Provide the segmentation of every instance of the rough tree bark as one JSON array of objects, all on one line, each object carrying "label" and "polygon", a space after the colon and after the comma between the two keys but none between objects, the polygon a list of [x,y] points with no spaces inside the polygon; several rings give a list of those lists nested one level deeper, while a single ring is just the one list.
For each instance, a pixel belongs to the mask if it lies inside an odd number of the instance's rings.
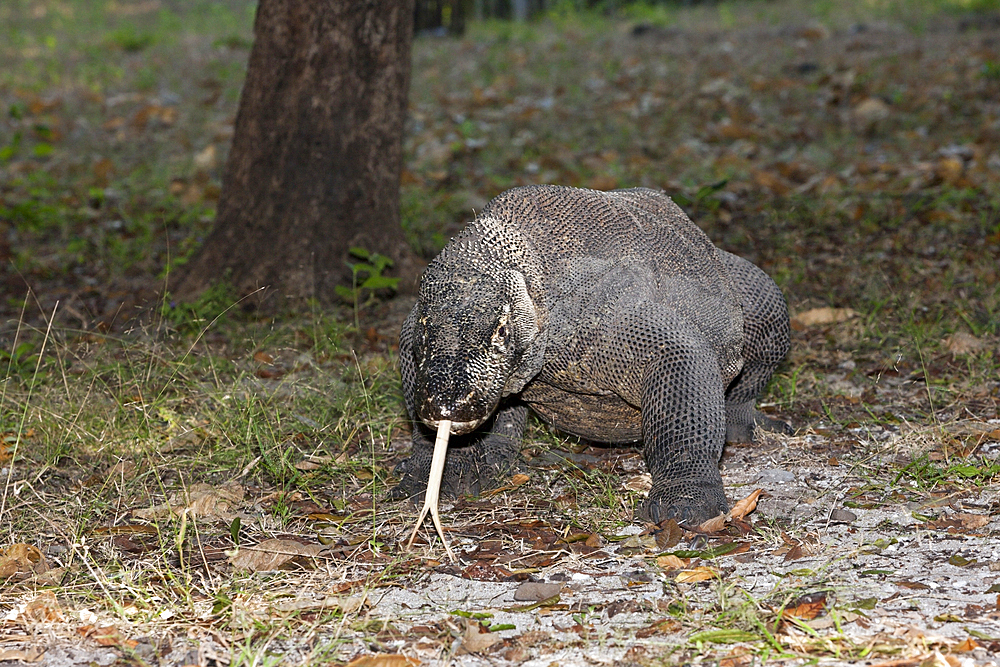
[{"label": "rough tree bark", "polygon": [[392,257],[402,288],[414,284],[420,265],[406,244],[399,225],[399,185],[402,162],[402,135],[408,96],[414,0],[261,0],[257,9],[254,40],[235,124],[234,139],[225,168],[215,226],[200,250],[171,287],[176,299],[188,302],[207,287],[225,277],[242,296],[267,285],[268,304],[279,305],[288,299],[316,298],[321,302],[333,302],[335,284],[350,284],[348,248],[357,246]]}]

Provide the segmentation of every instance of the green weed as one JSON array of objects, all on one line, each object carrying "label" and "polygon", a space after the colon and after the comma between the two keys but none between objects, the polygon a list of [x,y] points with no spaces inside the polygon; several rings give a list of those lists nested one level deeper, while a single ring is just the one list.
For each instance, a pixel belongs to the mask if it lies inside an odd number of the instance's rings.
[{"label": "green weed", "polygon": [[134,24],[126,23],[111,32],[108,36],[109,43],[129,53],[136,53],[144,50],[153,44],[155,40],[154,36],[150,33],[139,30]]},{"label": "green weed", "polygon": [[[336,293],[353,305],[355,325],[360,331],[359,310],[374,301],[376,292],[380,290],[395,290],[400,279],[383,275],[384,271],[393,265],[392,259],[377,253],[372,253],[363,248],[354,247],[349,249],[350,255],[362,261],[347,264],[352,273],[352,284],[351,288],[339,285],[335,287]],[[361,301],[362,294],[366,296],[367,300]]]},{"label": "green weed", "polygon": [[171,301],[169,293],[165,294],[160,314],[164,321],[179,331],[185,334],[203,333],[207,327],[224,323],[227,313],[238,303],[233,288],[224,278],[201,293],[192,304]]}]

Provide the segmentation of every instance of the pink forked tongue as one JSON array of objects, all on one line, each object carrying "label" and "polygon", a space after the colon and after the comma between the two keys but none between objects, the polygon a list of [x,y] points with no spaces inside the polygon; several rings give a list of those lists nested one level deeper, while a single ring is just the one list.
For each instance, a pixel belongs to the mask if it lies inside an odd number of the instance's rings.
[{"label": "pink forked tongue", "polygon": [[407,549],[410,549],[423,522],[429,511],[433,523],[448,556],[452,562],[456,562],[456,558],[447,542],[440,519],[438,509],[440,490],[443,475],[451,424],[451,420],[441,420],[439,423],[425,495],[424,503],[407,544]]}]

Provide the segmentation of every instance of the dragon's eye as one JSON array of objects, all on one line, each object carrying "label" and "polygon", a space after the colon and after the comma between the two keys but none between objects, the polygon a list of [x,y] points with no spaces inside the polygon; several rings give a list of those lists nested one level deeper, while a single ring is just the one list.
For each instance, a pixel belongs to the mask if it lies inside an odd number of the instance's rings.
[{"label": "dragon's eye", "polygon": [[507,338],[508,332],[506,325],[501,324],[498,328],[496,334],[497,337],[502,340]]}]

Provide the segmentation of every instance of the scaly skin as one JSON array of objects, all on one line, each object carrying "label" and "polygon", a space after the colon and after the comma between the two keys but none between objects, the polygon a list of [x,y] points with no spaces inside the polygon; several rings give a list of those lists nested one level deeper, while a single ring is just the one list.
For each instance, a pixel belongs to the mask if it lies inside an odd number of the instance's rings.
[{"label": "scaly skin", "polygon": [[700,523],[729,509],[717,464],[725,441],[751,441],[755,428],[787,432],[789,427],[756,411],[755,401],[788,350],[788,315],[784,300],[774,281],[752,264],[716,248],[667,196],[645,188],[604,193],[552,186],[532,186],[503,192],[427,267],[417,301],[400,334],[400,362],[407,408],[414,423],[414,452],[397,470],[403,477],[393,497],[419,497],[425,488],[432,446],[429,428],[442,418],[456,422],[445,468],[444,493],[478,493],[498,483],[517,465],[528,407],[556,428],[591,439],[619,443],[640,442],[654,486],[638,515],[653,522],[672,517],[689,524]]}]

